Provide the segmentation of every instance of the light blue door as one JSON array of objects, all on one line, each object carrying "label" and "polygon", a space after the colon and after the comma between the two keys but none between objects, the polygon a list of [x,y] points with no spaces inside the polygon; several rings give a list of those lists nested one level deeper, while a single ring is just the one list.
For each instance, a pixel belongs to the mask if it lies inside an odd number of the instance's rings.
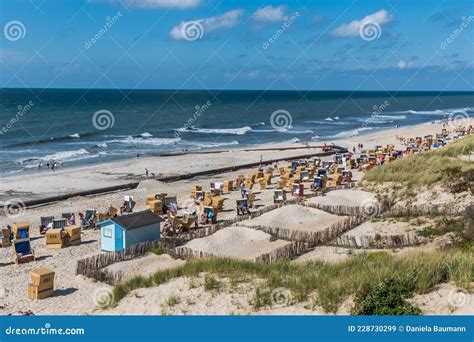
[{"label": "light blue door", "polygon": [[115,249],[116,251],[120,251],[123,250],[123,242],[124,236],[123,238],[124,230],[117,226],[116,225],[115,236]]}]

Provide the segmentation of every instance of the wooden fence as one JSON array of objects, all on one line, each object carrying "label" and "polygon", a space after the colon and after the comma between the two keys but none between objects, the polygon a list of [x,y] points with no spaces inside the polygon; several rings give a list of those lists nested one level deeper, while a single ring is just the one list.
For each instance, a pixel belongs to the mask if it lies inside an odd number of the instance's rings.
[{"label": "wooden fence", "polygon": [[359,236],[353,235],[342,235],[327,243],[327,245],[348,248],[373,248],[377,249],[398,248],[418,245],[426,241],[426,238],[418,236],[414,233],[405,233],[407,234],[383,235],[363,235]]},{"label": "wooden fence", "polygon": [[309,246],[313,246],[317,244],[322,244],[327,242],[342,234],[348,230],[360,224],[365,220],[363,216],[348,216],[348,217],[335,223],[330,226],[318,231],[302,230],[287,228],[268,226],[245,224],[246,227],[262,231],[278,238],[290,241],[296,241],[305,243]]}]

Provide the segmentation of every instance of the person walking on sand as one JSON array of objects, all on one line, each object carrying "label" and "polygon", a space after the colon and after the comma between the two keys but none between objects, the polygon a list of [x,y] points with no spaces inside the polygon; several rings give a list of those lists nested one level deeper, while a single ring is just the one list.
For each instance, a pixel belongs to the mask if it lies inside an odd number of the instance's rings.
[{"label": "person walking on sand", "polygon": [[146,167],[145,169],[145,173],[147,180],[149,177],[149,171]]}]

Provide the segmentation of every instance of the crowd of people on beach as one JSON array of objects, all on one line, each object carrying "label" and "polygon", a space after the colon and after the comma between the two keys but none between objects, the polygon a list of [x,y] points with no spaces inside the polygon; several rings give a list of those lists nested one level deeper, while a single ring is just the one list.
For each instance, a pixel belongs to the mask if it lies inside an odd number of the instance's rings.
[{"label": "crowd of people on beach", "polygon": [[58,162],[54,160],[50,160],[43,166],[42,162],[40,161],[38,165],[38,170],[42,171],[41,170],[45,167],[48,170],[55,171],[60,168],[62,169],[64,166],[63,162]]}]

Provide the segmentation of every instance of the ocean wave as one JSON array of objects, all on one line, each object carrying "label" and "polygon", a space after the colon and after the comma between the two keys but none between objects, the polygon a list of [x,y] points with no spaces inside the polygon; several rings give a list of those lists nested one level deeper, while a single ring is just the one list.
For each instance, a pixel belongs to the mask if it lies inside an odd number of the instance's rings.
[{"label": "ocean wave", "polygon": [[92,132],[75,133],[73,134],[56,137],[47,138],[35,140],[31,140],[23,142],[12,144],[7,147],[18,147],[34,145],[46,144],[55,142],[59,142],[71,140],[88,136],[99,134],[97,131],[90,131]]},{"label": "ocean wave", "polygon": [[65,160],[77,157],[77,156],[81,156],[91,154],[85,149],[78,149],[80,150],[68,151],[63,151],[57,152],[53,154],[47,155],[41,158],[41,159],[46,161],[53,160]]},{"label": "ocean wave", "polygon": [[396,112],[397,113],[405,113],[417,115],[448,115],[452,113],[461,112],[472,113],[474,112],[474,108],[472,107],[468,107],[464,108],[453,108],[447,109],[427,110],[411,110]]},{"label": "ocean wave", "polygon": [[447,111],[439,110],[434,110],[420,111],[412,110],[408,110],[406,111],[402,111],[398,113],[405,113],[419,115],[445,115],[449,113]]},{"label": "ocean wave", "polygon": [[231,142],[213,143],[194,143],[193,146],[195,146],[199,149],[208,148],[220,147],[224,146],[228,146],[239,145],[239,142],[237,141],[231,141]]},{"label": "ocean wave", "polygon": [[108,146],[107,143],[103,142],[105,143],[98,143],[94,146],[97,147],[106,148]]},{"label": "ocean wave", "polygon": [[386,118],[390,120],[404,120],[406,119],[406,115],[377,115],[374,117],[382,118]]},{"label": "ocean wave", "polygon": [[300,130],[292,128],[288,129],[285,133],[294,134],[312,134],[315,132],[311,130]]},{"label": "ocean wave", "polygon": [[321,124],[328,125],[348,125],[349,123],[349,122],[342,120],[343,121],[337,120],[338,121],[331,120],[333,121],[327,120],[310,120],[309,123],[315,123],[321,125]]},{"label": "ocean wave", "polygon": [[404,120],[406,119],[406,115],[373,115],[373,116],[365,118],[357,118],[358,123],[359,122],[366,123],[376,123],[383,124],[392,123],[397,120]]},{"label": "ocean wave", "polygon": [[216,134],[224,134],[239,135],[243,135],[248,132],[253,130],[250,126],[246,126],[238,128],[233,128],[223,129],[225,128],[217,129],[219,128],[214,129],[210,128],[199,128],[192,126],[193,127],[185,128],[181,128],[177,129],[177,131],[189,133],[195,133]]},{"label": "ocean wave", "polygon": [[32,157],[17,161],[18,164],[22,164],[24,169],[27,169],[37,167],[38,163],[40,162],[44,164],[51,161],[60,162],[67,162],[99,157],[109,154],[105,152],[100,152],[96,154],[91,153],[85,149],[77,149],[79,150],[65,151],[60,151],[44,156]]},{"label": "ocean wave", "polygon": [[135,138],[150,138],[154,136],[151,133],[145,132],[144,133],[132,136]]},{"label": "ocean wave", "polygon": [[132,146],[141,145],[151,145],[155,146],[164,145],[171,145],[179,142],[182,138],[146,138],[130,136],[127,136],[120,139],[115,139],[106,141],[105,144],[117,144],[134,145]]},{"label": "ocean wave", "polygon": [[329,137],[334,138],[347,138],[359,135],[360,133],[361,132],[374,129],[380,127],[360,127],[358,128],[346,131],[343,131]]}]

